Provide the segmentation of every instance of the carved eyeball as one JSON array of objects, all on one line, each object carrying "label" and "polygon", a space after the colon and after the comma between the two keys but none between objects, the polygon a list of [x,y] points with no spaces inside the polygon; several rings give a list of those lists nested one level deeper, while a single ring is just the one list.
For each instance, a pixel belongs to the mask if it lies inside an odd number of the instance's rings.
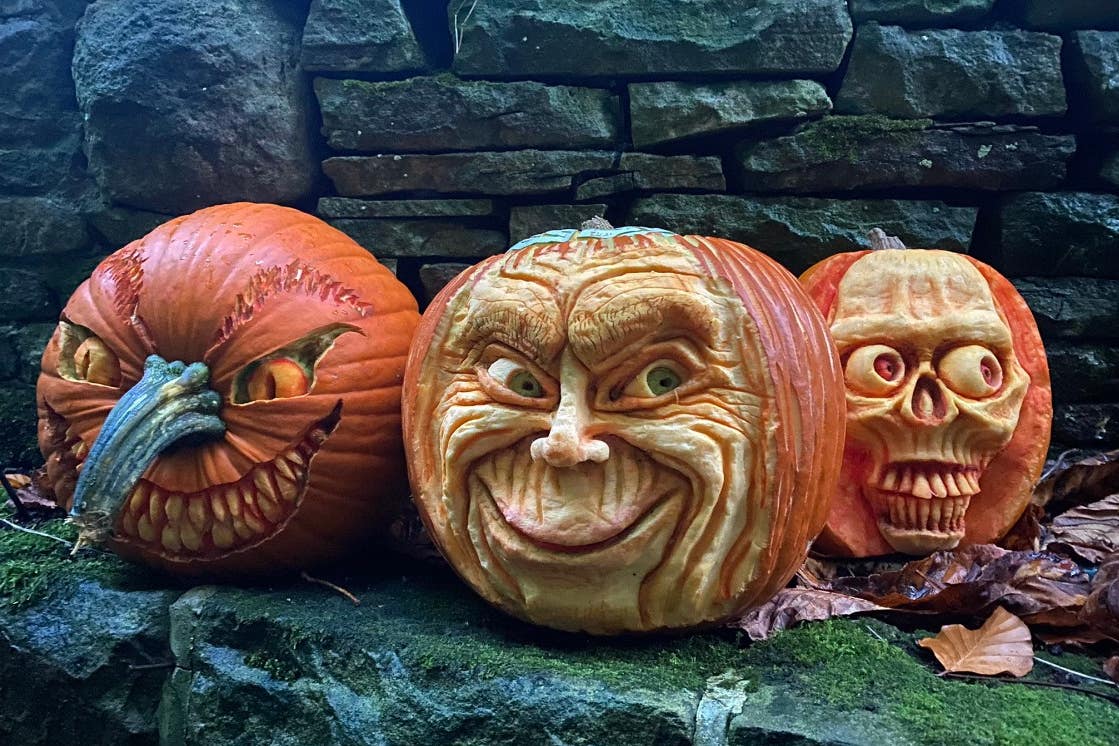
[{"label": "carved eyeball", "polygon": [[668,393],[680,387],[686,381],[686,375],[676,363],[666,360],[658,360],[647,366],[625,386],[622,392],[623,396],[642,398],[655,398]]},{"label": "carved eyeball", "polygon": [[119,359],[102,340],[95,336],[89,336],[76,347],[73,356],[73,371],[76,378],[92,383],[109,386],[119,386],[121,379]]},{"label": "carved eyeball", "polygon": [[1002,388],[1003,376],[1002,367],[994,353],[985,347],[978,345],[968,345],[950,350],[941,360],[938,366],[938,373],[940,377],[950,389],[959,394],[971,398],[982,398],[994,394]]},{"label": "carved eyeball", "polygon": [[247,379],[245,387],[249,401],[256,401],[299,396],[309,393],[311,383],[310,376],[297,361],[287,357],[276,357],[261,362],[253,368]]},{"label": "carved eyeball", "polygon": [[845,376],[848,387],[859,393],[871,396],[883,396],[891,393],[899,387],[905,377],[906,367],[902,356],[894,349],[885,345],[868,345],[857,349],[849,355],[845,369]]},{"label": "carved eyeball", "polygon": [[506,358],[500,358],[492,363],[486,370],[492,380],[518,396],[533,399],[540,399],[545,397],[547,393],[541,381],[530,371],[522,365],[513,360]]}]

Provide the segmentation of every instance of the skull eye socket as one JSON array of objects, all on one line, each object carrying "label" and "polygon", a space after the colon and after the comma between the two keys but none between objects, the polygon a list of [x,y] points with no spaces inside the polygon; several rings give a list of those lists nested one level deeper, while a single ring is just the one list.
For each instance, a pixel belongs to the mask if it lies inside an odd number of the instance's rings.
[{"label": "skull eye socket", "polygon": [[906,368],[903,358],[895,349],[885,345],[868,345],[857,349],[849,355],[845,368],[845,376],[848,387],[861,394],[872,396],[883,396],[897,389],[905,378]]},{"label": "skull eye socket", "polygon": [[67,380],[114,387],[118,387],[121,382],[121,376],[119,358],[106,344],[89,329],[83,326],[63,320],[60,324],[60,352],[58,364],[59,375]]},{"label": "skull eye socket", "polygon": [[938,374],[950,389],[959,394],[971,398],[981,398],[992,395],[1001,389],[1003,381],[1003,369],[994,353],[985,347],[978,345],[968,345],[953,349],[943,356],[938,366]]}]

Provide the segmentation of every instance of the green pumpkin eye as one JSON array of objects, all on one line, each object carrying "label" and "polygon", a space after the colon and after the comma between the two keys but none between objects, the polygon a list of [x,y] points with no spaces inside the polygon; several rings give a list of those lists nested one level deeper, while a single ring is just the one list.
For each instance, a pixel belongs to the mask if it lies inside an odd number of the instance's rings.
[{"label": "green pumpkin eye", "polygon": [[527,371],[522,370],[512,375],[509,379],[508,385],[510,389],[519,395],[529,398],[542,398],[544,394],[543,386],[532,374]]},{"label": "green pumpkin eye", "polygon": [[669,392],[679,387],[682,383],[681,376],[674,370],[666,366],[658,366],[649,370],[646,375],[646,384],[650,392],[656,397]]}]

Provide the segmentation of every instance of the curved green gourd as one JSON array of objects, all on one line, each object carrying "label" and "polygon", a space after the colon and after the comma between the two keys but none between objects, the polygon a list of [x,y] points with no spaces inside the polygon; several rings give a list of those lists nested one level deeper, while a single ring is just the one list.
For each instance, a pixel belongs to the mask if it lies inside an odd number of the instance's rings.
[{"label": "curved green gourd", "polygon": [[156,354],[147,358],[141,380],[124,394],[108,415],[84,463],[76,487],[69,519],[81,528],[75,551],[85,545],[102,543],[109,537],[124,503],[140,478],[159,454],[175,443],[187,437],[210,437],[224,435],[225,425],[218,415],[222,398],[209,387],[209,368],[203,363],[167,362]]}]

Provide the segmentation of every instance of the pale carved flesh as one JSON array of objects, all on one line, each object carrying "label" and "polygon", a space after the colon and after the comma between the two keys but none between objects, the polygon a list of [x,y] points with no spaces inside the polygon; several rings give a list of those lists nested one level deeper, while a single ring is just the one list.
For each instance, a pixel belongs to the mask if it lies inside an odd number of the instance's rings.
[{"label": "pale carved flesh", "polygon": [[838,286],[831,330],[846,370],[848,452],[863,455],[863,470],[845,477],[861,480],[858,488],[876,517],[881,535],[894,550],[915,555],[956,547],[965,536],[968,508],[980,491],[985,468],[1013,436],[1030,380],[1014,352],[1011,330],[997,308],[987,281],[969,260],[946,251],[876,250],[855,261]]},{"label": "pale carved flesh", "polygon": [[773,506],[766,501],[768,463],[774,453],[774,392],[756,330],[730,283],[709,273],[691,252],[668,239],[645,235],[642,250],[615,251],[610,241],[528,246],[491,261],[451,297],[426,349],[415,391],[415,416],[405,415],[406,431],[421,450],[413,458],[415,497],[436,541],[460,574],[488,600],[529,620],[559,628],[603,633],[695,625],[723,617],[743,602],[736,594],[758,573],[758,557],[769,541]]}]

